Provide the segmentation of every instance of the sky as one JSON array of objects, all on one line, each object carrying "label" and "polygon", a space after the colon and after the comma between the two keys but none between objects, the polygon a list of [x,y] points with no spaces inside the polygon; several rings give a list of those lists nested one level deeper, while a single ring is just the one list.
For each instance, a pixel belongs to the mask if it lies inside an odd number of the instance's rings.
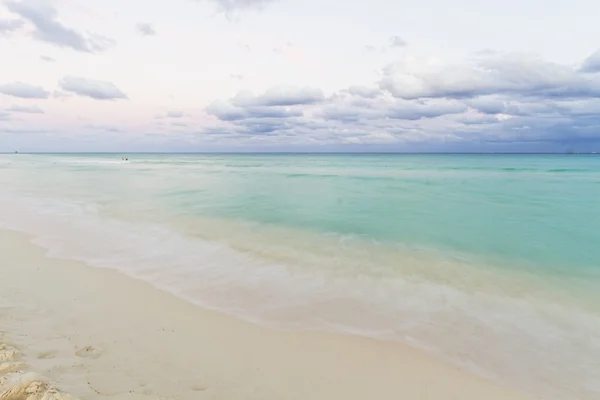
[{"label": "sky", "polygon": [[600,151],[600,3],[596,0],[455,0],[451,2],[439,0],[337,0],[0,0],[0,152],[118,151],[393,151],[483,151],[496,152]]}]

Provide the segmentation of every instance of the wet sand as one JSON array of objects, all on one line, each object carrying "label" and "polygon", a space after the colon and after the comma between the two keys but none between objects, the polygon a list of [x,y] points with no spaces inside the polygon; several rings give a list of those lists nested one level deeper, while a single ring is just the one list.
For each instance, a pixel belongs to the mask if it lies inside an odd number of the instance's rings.
[{"label": "wet sand", "polygon": [[[92,268],[77,262],[46,258],[42,249],[30,243],[26,235],[0,230],[0,344],[0,400],[42,399],[51,400],[68,398],[99,399],[167,399],[174,400],[219,399],[304,400],[361,399],[458,399],[465,400],[526,399],[523,395],[448,365],[406,345],[343,335],[317,332],[283,332],[251,324],[223,314],[202,309],[141,282],[107,269]],[[22,389],[31,391],[24,397]]]}]

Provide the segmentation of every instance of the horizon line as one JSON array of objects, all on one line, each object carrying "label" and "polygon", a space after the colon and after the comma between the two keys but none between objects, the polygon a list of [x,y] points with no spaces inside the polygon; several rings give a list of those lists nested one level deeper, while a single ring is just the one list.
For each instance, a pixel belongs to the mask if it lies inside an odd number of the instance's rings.
[{"label": "horizon line", "polygon": [[9,152],[4,152],[0,151],[0,154],[6,155],[10,154],[39,155],[83,154],[105,154],[109,155],[144,154],[150,154],[163,155],[170,154],[193,155],[209,155],[213,154],[234,155],[255,155],[259,154],[288,155],[470,155],[570,155],[596,155],[600,153],[595,151],[585,152],[520,152],[516,151],[512,152],[471,152],[467,151],[463,152],[445,152],[441,151],[419,152],[405,152],[393,151],[389,152],[373,151],[360,151],[352,152],[342,151],[338,152],[334,151],[237,151],[222,151],[196,152],[174,151],[161,152],[131,151],[102,151],[98,152],[92,151],[56,151],[46,152],[42,151],[26,152],[17,151]]}]

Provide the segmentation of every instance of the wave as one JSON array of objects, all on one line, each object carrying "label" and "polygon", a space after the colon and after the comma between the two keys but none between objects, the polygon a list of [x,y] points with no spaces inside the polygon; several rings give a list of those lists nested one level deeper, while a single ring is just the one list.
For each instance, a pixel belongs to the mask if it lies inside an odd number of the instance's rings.
[{"label": "wave", "polygon": [[29,233],[50,257],[79,260],[92,266],[115,269],[131,277],[142,280],[200,306],[232,314],[253,322],[283,329],[330,330],[380,339],[404,341],[477,373],[521,388],[544,398],[599,398],[600,390],[597,374],[600,369],[600,314],[594,302],[581,304],[543,286],[543,279],[526,275],[508,275],[484,266],[472,266],[458,259],[441,258],[400,247],[386,248],[361,238],[318,235],[287,229],[268,233],[260,225],[214,219],[193,221],[196,235],[179,225],[108,217],[99,205],[51,198],[27,198],[6,192],[0,195],[0,227]]}]

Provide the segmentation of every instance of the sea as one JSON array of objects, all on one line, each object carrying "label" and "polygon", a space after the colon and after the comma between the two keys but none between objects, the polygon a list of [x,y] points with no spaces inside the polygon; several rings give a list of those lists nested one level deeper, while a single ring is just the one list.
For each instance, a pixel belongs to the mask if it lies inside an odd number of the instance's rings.
[{"label": "sea", "polygon": [[406,343],[471,372],[527,392],[538,399],[600,399],[600,155],[361,154],[0,154],[0,228],[25,232],[52,257],[84,261],[91,266],[114,269],[202,307],[223,312],[276,329],[328,331]]}]

